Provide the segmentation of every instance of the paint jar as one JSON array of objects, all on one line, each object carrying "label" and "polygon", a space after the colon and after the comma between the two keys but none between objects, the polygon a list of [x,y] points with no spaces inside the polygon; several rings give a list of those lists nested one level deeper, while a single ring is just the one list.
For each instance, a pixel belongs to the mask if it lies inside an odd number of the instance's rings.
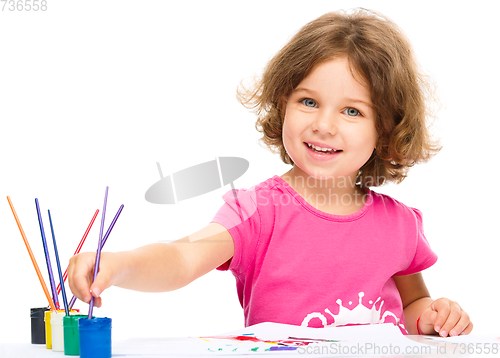
[{"label": "paint jar", "polygon": [[44,322],[45,312],[50,309],[46,307],[41,308],[30,308],[31,326],[31,344],[46,344],[45,324]]},{"label": "paint jar", "polygon": [[62,352],[64,349],[63,326],[63,318],[65,315],[65,311],[53,311],[51,315],[51,319],[52,341],[52,351]]},{"label": "paint jar", "polygon": [[[48,349],[52,349],[52,333],[51,318],[51,314],[56,311],[51,311],[49,310],[45,312],[45,319],[44,317],[45,325],[45,340],[46,348]],[[72,309],[69,314],[74,313],[79,313],[79,309]],[[63,310],[58,310],[58,312],[66,312]]]},{"label": "paint jar", "polygon": [[87,315],[71,315],[63,317],[64,344],[64,355],[79,355],[79,335],[78,320],[81,318],[87,318]]},{"label": "paint jar", "polygon": [[87,319],[83,318],[78,320],[79,330],[80,354],[80,358],[109,358],[112,356],[111,349],[111,326],[112,320],[109,318],[106,317],[102,318],[97,318]]},{"label": "paint jar", "polygon": [[44,316],[45,326],[46,344],[46,348],[48,349],[52,349],[52,333],[51,322],[51,318],[52,310],[51,312],[50,310],[45,312],[45,318]]}]

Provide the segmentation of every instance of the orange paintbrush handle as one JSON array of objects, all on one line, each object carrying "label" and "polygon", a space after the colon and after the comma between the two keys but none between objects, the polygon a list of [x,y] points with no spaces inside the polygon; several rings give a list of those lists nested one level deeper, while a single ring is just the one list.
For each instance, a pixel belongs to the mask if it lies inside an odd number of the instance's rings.
[{"label": "orange paintbrush handle", "polygon": [[8,201],[15,219],[29,254],[32,262],[37,274],[41,284],[50,306],[52,310],[56,310],[56,308],[43,278],[40,270],[38,266],[35,258],[27,239],[18,217],[9,196],[6,197]]}]

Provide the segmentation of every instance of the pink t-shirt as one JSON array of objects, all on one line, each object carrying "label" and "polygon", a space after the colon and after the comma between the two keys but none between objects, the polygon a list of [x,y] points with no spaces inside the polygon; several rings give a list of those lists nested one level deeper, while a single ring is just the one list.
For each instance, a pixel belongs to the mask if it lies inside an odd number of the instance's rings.
[{"label": "pink t-shirt", "polygon": [[356,213],[348,215],[332,215],[314,208],[279,176],[275,176],[252,188],[237,190],[237,201],[232,190],[223,195],[225,202],[212,221],[223,225],[230,233],[234,242],[235,250],[233,258],[216,269],[221,270],[231,270],[236,279],[238,296],[244,310],[245,327],[267,321],[309,327],[320,327],[359,324],[394,323],[405,333],[402,301],[393,279],[393,275],[406,275],[419,272],[433,265],[437,260],[437,256],[431,249],[423,233],[422,215],[419,210],[409,207],[386,195],[367,190],[366,204]]}]

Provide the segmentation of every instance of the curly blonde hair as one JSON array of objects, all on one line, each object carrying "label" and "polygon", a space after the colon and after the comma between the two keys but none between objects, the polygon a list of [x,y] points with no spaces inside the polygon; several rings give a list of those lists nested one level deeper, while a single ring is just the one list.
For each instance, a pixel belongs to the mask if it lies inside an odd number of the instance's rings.
[{"label": "curly blonde hair", "polygon": [[370,158],[360,169],[359,181],[362,187],[379,186],[387,182],[400,183],[406,178],[409,168],[418,163],[427,161],[441,149],[440,144],[431,137],[426,120],[434,116],[429,102],[433,99],[437,101],[433,84],[419,69],[410,43],[399,27],[390,19],[374,11],[358,8],[351,12],[341,11],[328,13],[306,24],[268,63],[261,77],[248,89],[241,83],[237,92],[238,100],[247,108],[253,110],[257,115],[256,129],[263,134],[261,139],[272,152],[279,152],[282,161],[287,164],[294,164],[285,149],[282,138],[282,133],[284,114],[282,103],[308,74],[319,64],[337,57],[346,57],[353,76],[361,76],[369,86],[372,101],[376,115],[375,126],[379,136],[375,150]]}]

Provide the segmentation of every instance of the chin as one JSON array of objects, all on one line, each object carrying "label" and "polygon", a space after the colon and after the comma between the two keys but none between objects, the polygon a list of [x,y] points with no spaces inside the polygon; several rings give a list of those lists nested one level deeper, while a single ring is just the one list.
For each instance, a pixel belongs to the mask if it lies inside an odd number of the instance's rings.
[{"label": "chin", "polygon": [[326,180],[335,179],[339,177],[340,176],[331,173],[327,173],[323,171],[318,171],[314,172],[310,171],[304,171],[307,175],[314,178],[314,179],[321,180]]}]

